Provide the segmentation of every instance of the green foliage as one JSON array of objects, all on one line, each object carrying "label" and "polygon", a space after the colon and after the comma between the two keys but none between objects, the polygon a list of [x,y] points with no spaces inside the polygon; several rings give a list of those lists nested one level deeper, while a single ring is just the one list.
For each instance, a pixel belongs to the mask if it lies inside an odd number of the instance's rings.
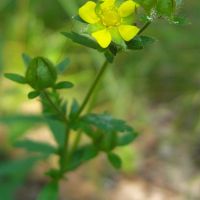
[{"label": "green foliage", "polygon": [[73,99],[71,106],[71,108],[69,114],[69,118],[73,120],[77,115],[78,112],[80,107],[79,104],[76,99]]},{"label": "green foliage", "polygon": [[29,85],[33,88],[37,90],[42,90],[51,87],[53,87],[55,82],[56,82],[57,76],[56,68],[54,66],[48,59],[41,57],[37,57],[33,59],[32,59],[27,69],[26,74],[26,80]]},{"label": "green foliage", "polygon": [[117,154],[112,153],[108,153],[107,155],[108,159],[114,168],[115,167],[117,169],[121,168],[122,162],[120,158]]},{"label": "green foliage", "polygon": [[7,116],[1,116],[0,119],[0,123],[2,123],[8,126],[9,128],[8,134],[9,142],[12,143],[16,142],[16,140],[23,136],[27,131],[28,130],[34,126],[41,124],[45,122],[43,117],[42,116],[32,115],[9,115]]},{"label": "green foliage", "polygon": [[175,0],[136,0],[143,8],[144,6],[145,11],[149,14],[151,14],[152,10],[155,9],[158,15],[162,16],[166,16],[170,17],[174,15],[176,10],[176,4]]},{"label": "green foliage", "polygon": [[92,145],[86,145],[84,146],[83,146],[77,149],[72,155],[70,163],[67,166],[66,164],[66,169],[64,170],[68,171],[71,171],[75,169],[81,165],[82,164],[94,158],[98,155],[98,151],[96,147]]},{"label": "green foliage", "polygon": [[66,37],[70,39],[74,42],[87,47],[101,51],[103,50],[95,41],[91,39],[87,36],[83,35],[73,32],[62,32],[62,34]]},{"label": "green foliage", "polygon": [[50,119],[48,119],[47,117],[46,122],[48,125],[48,126],[51,131],[51,133],[52,133],[55,140],[59,146],[59,147],[63,147],[64,143],[65,136],[66,130],[65,123],[64,125],[61,121]]},{"label": "green foliage", "polygon": [[174,14],[176,4],[175,6],[175,0],[157,0],[157,4],[156,8],[159,15],[168,16],[170,17],[171,16]]},{"label": "green foliage", "polygon": [[40,92],[38,91],[32,91],[28,93],[28,97],[29,99],[33,99],[39,96],[40,94]]},{"label": "green foliage", "polygon": [[43,112],[43,114],[51,119],[53,119],[58,120],[63,119],[66,114],[66,102],[62,100],[59,94],[55,91],[49,92],[51,91],[43,91],[40,96],[42,104]]},{"label": "green foliage", "polygon": [[136,2],[137,2],[142,6],[143,6],[148,13],[150,13],[151,9],[154,8],[155,5],[157,0],[136,0]]},{"label": "green foliage", "polygon": [[180,25],[186,25],[190,24],[189,20],[185,17],[181,16],[174,16],[172,20],[171,21],[172,23]]},{"label": "green foliage", "polygon": [[73,83],[72,83],[68,81],[63,81],[56,83],[57,84],[53,87],[56,89],[68,89],[73,87],[74,86]]},{"label": "green foliage", "polygon": [[27,158],[15,160],[11,160],[0,163],[0,192],[4,200],[11,200],[15,199],[15,195],[16,189],[17,189],[22,185],[24,180],[28,173],[31,169],[36,163],[39,159],[39,157],[30,157],[30,156]]},{"label": "green foliage", "polygon": [[28,169],[30,169],[33,165],[38,159],[38,157],[30,157],[28,158],[27,158],[19,160],[14,160],[5,162],[0,164],[0,176],[4,176],[13,174],[22,173]]},{"label": "green foliage", "polygon": [[114,61],[114,57],[113,53],[109,50],[106,50],[104,54],[108,62],[111,63]]},{"label": "green foliage", "polygon": [[20,140],[16,142],[15,142],[14,146],[18,148],[22,148],[26,150],[27,151],[32,152],[39,153],[45,156],[48,156],[56,153],[57,151],[57,149],[49,144],[48,143],[38,142],[30,140]]},{"label": "green foliage", "polygon": [[32,58],[28,55],[24,53],[23,52],[22,57],[23,61],[26,67],[28,68],[29,64],[30,65]]},{"label": "green foliage", "polygon": [[153,43],[154,43],[155,39],[152,38],[147,36],[141,36],[143,35],[139,36],[138,36],[131,40],[132,41],[127,42],[127,48],[133,50],[139,50],[143,49],[147,46]]},{"label": "green foliage", "polygon": [[117,119],[112,118],[110,115],[106,114],[87,114],[79,119],[75,124],[74,128],[75,130],[79,129],[85,132],[92,140],[95,145],[96,146],[101,150],[108,152],[115,148],[116,146],[120,146],[129,144],[130,143],[137,137],[137,133],[131,127],[127,125],[125,121]]},{"label": "green foliage", "polygon": [[9,126],[13,124],[14,123],[21,123],[21,122],[25,123],[29,123],[33,124],[40,123],[44,122],[44,118],[42,116],[34,115],[9,115],[7,116],[0,116],[0,123],[8,124]]},{"label": "green foliage", "polygon": [[37,199],[38,200],[58,200],[58,193],[59,189],[58,186],[58,182],[52,181],[54,182],[51,182],[45,186],[41,193],[39,195]]},{"label": "green foliage", "polygon": [[61,62],[56,65],[57,72],[60,74],[64,73],[68,68],[70,63],[70,60],[67,58],[65,58],[65,59],[61,61]]},{"label": "green foliage", "polygon": [[22,84],[26,84],[26,79],[22,76],[18,74],[11,73],[7,73],[6,72],[5,77],[15,82]]},{"label": "green foliage", "polygon": [[[38,200],[43,200],[50,199],[54,200],[58,199],[58,181],[63,178],[65,173],[74,170],[86,162],[96,157],[100,152],[104,152],[111,164],[117,169],[121,168],[122,162],[119,156],[112,151],[117,147],[127,145],[134,141],[138,135],[132,127],[122,120],[113,118],[109,114],[87,113],[82,116],[85,106],[94,90],[89,90],[90,94],[86,98],[81,105],[74,98],[68,112],[67,103],[59,93],[58,89],[68,89],[73,87],[73,83],[66,81],[56,82],[57,78],[57,74],[62,74],[66,72],[70,63],[68,57],[55,66],[47,59],[42,57],[32,58],[26,54],[22,54],[23,60],[27,68],[26,78],[16,74],[6,74],[5,76],[11,80],[24,84],[28,82],[35,90],[28,93],[28,97],[31,99],[39,97],[42,104],[43,112],[43,117],[37,116],[17,116],[0,118],[0,122],[6,123],[14,133],[15,137],[14,142],[14,146],[18,148],[22,148],[34,155],[39,155],[39,157],[22,160],[18,162],[7,163],[3,166],[0,166],[0,177],[5,175],[9,177],[14,174],[11,186],[4,184],[11,189],[15,187],[18,180],[23,178],[25,174],[38,159],[44,159],[49,156],[56,154],[59,158],[58,169],[50,169],[47,174],[51,179],[50,183],[47,185],[38,197]],[[104,54],[108,62],[112,63],[117,53],[127,49],[134,50],[140,50],[153,43],[154,39],[150,37],[139,35],[147,28],[147,24],[158,18],[169,19],[176,24],[184,24],[184,19],[175,15],[178,7],[181,1],[167,0],[137,0],[146,12],[144,18],[148,19],[147,22],[135,38],[130,41],[120,45],[113,43],[106,49],[101,48],[93,39],[83,34],[79,34],[74,32],[62,32],[63,35],[75,43],[94,49]],[[28,129],[39,123],[42,124],[46,122],[58,146],[54,147],[47,143],[37,142],[30,140],[23,140],[19,137]],[[77,3],[70,4],[63,0],[59,0],[60,4],[65,6],[64,10],[68,12],[72,12],[69,8],[77,9]],[[80,134],[84,134],[88,136],[87,144],[80,143]],[[69,140],[72,133],[75,134],[75,142]],[[124,110],[125,103],[119,106]],[[93,89],[96,86],[94,81]],[[4,191],[0,188],[0,193]],[[145,72],[149,70],[144,69]],[[126,71],[130,72],[130,69]]]}]

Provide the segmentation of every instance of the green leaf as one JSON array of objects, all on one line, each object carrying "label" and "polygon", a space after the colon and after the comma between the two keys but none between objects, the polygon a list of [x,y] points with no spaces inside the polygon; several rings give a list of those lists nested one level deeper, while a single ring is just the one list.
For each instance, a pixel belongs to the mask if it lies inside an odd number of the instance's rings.
[{"label": "green leaf", "polygon": [[74,98],[71,106],[71,109],[69,115],[70,119],[74,118],[79,110],[79,104],[77,100],[75,99]]},{"label": "green leaf", "polygon": [[23,61],[26,67],[29,67],[29,65],[32,59],[30,56],[24,53],[23,52],[22,57]]},{"label": "green leaf", "polygon": [[37,157],[30,157],[28,158],[27,158],[19,160],[15,160],[7,161],[3,163],[0,164],[0,176],[5,175],[9,175],[19,173],[17,174],[22,173],[23,173],[31,168],[35,163],[37,161],[41,158]]},{"label": "green leaf", "polygon": [[58,182],[52,182],[50,183],[44,187],[44,188],[40,194],[39,195],[37,199],[38,200],[58,200],[59,196],[59,189]]},{"label": "green leaf", "polygon": [[172,16],[174,14],[175,6],[176,2],[175,4],[175,0],[157,0],[157,9],[158,13],[162,16]]},{"label": "green leaf", "polygon": [[74,85],[74,84],[68,81],[62,81],[58,83],[57,83],[54,88],[57,89],[68,89],[73,87]]},{"label": "green leaf", "polygon": [[103,131],[108,132],[113,132],[117,131],[118,132],[127,130],[127,128],[129,128],[123,120],[115,119],[111,116],[108,114],[102,113],[104,114],[88,114],[82,117],[82,120],[88,124],[94,126]]},{"label": "green leaf", "polygon": [[65,124],[57,120],[49,119],[46,120],[46,121],[56,141],[60,147],[63,147],[64,143],[66,129]]},{"label": "green leaf", "polygon": [[190,24],[189,20],[185,17],[181,16],[174,16],[171,20],[171,21],[173,24],[184,25],[189,25]]},{"label": "green leaf", "polygon": [[63,35],[70,39],[74,42],[87,47],[95,49],[101,51],[105,50],[101,48],[95,41],[84,35],[79,34],[74,32],[62,32]]},{"label": "green leaf", "polygon": [[108,153],[107,155],[108,159],[114,168],[115,167],[117,169],[121,168],[122,162],[120,157],[116,154],[112,153]]},{"label": "green leaf", "polygon": [[114,59],[114,55],[112,54],[110,50],[106,50],[104,54],[106,58],[109,63],[113,63]]},{"label": "green leaf", "polygon": [[0,123],[4,123],[10,125],[14,123],[22,123],[20,122],[27,123],[31,123],[32,125],[36,123],[41,123],[43,122],[44,124],[44,118],[42,116],[34,115],[9,115],[5,116],[0,116]]},{"label": "green leaf", "polygon": [[127,48],[133,50],[139,50],[143,49],[147,46],[155,42],[155,39],[152,38],[147,36],[138,36],[136,37],[130,41],[128,42],[127,43]]},{"label": "green leaf", "polygon": [[137,134],[134,130],[133,128],[126,124],[126,122],[122,120],[112,118],[110,115],[106,114],[87,114],[79,119],[75,124],[74,122],[74,127],[73,127],[75,130],[80,129],[88,135],[93,141],[97,147],[104,151],[109,151],[113,149],[115,147],[119,145],[120,146],[128,144],[134,140],[136,138]]},{"label": "green leaf", "polygon": [[27,176],[28,173],[34,165],[40,158],[33,157],[29,157],[24,159],[16,160],[5,161],[1,163],[0,164],[0,193],[4,200],[12,200],[16,198],[16,191],[19,187],[24,185],[24,181]]},{"label": "green leaf", "polygon": [[129,144],[135,140],[138,136],[138,133],[136,132],[133,133],[130,129],[130,131],[128,131],[123,135],[117,139],[117,146],[124,146]]},{"label": "green leaf", "polygon": [[28,97],[29,99],[33,99],[39,96],[40,94],[40,92],[38,91],[32,91],[28,93]]},{"label": "green leaf", "polygon": [[9,141],[11,144],[17,140],[20,137],[27,133],[27,131],[33,127],[34,126],[35,128],[37,124],[40,124],[45,122],[42,116],[32,115],[13,115],[11,116],[0,116],[0,123],[2,123],[9,127],[8,132],[8,137]]},{"label": "green leaf", "polygon": [[56,66],[58,73],[64,73],[64,70],[65,72],[68,68],[70,63],[70,60],[67,58],[66,58],[63,60],[57,65]]},{"label": "green leaf", "polygon": [[86,22],[78,15],[74,16],[71,18],[82,23],[87,24],[87,22]]},{"label": "green leaf", "polygon": [[33,141],[31,140],[21,140],[23,141],[19,141],[15,142],[14,146],[18,148],[23,148],[27,150],[27,151],[39,153],[43,154],[49,156],[47,155],[55,154],[57,150],[56,148],[47,143]]},{"label": "green leaf", "polygon": [[72,156],[72,158],[70,162],[66,168],[67,171],[71,171],[75,169],[81,165],[83,163],[87,161],[92,159],[97,156],[98,152],[98,150],[92,145],[87,145],[83,146],[76,150]]},{"label": "green leaf", "polygon": [[17,74],[11,73],[7,73],[6,72],[5,77],[15,82],[22,84],[26,84],[26,80],[25,77],[22,76]]}]

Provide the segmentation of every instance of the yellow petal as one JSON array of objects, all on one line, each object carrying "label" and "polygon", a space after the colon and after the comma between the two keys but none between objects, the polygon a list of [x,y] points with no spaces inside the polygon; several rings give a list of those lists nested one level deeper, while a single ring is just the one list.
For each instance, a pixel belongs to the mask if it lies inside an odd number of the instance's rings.
[{"label": "yellow petal", "polygon": [[121,17],[126,17],[134,13],[136,8],[138,5],[138,4],[131,0],[128,0],[126,1],[120,5],[119,9],[118,10],[119,13]]},{"label": "yellow petal", "polygon": [[120,25],[118,28],[119,31],[122,38],[126,41],[128,41],[135,37],[139,31],[139,28],[135,26],[129,25]]},{"label": "yellow petal", "polygon": [[79,16],[86,22],[90,24],[94,24],[98,22],[99,20],[99,19],[95,11],[96,5],[96,3],[92,1],[88,1],[88,2],[83,5],[83,6],[79,8]]},{"label": "yellow petal", "polygon": [[101,4],[101,9],[104,10],[114,6],[115,2],[115,0],[103,0]]},{"label": "yellow petal", "polygon": [[112,40],[110,32],[106,29],[102,29],[104,30],[97,31],[93,33],[92,32],[92,37],[94,37],[97,41],[99,45],[103,48],[107,48],[111,42],[111,38]]}]

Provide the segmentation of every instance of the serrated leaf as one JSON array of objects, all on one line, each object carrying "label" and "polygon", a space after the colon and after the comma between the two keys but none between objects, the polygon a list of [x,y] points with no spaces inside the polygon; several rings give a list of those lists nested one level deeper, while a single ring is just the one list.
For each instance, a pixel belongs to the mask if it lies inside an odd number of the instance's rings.
[{"label": "serrated leaf", "polygon": [[111,118],[113,117],[108,114],[104,114],[104,113],[102,114],[88,114],[82,117],[82,120],[86,122],[87,124],[92,125],[103,131],[109,131],[111,132],[120,131],[118,132],[123,131],[128,129],[126,128],[130,127],[125,124],[127,123],[122,120]]},{"label": "serrated leaf", "polygon": [[67,58],[66,58],[63,60],[58,64],[56,66],[58,73],[62,73],[68,69],[70,62],[71,61]]},{"label": "serrated leaf", "polygon": [[58,83],[57,83],[54,88],[57,89],[68,89],[73,87],[74,85],[74,84],[68,81],[62,81]]},{"label": "serrated leaf", "polygon": [[28,93],[28,97],[29,99],[33,99],[39,96],[40,94],[40,92],[38,91],[32,91]]},{"label": "serrated leaf", "polygon": [[44,187],[44,188],[39,195],[37,199],[38,200],[58,200],[59,196],[59,189],[58,182],[52,182],[50,183]]},{"label": "serrated leaf", "polygon": [[26,80],[25,77],[22,76],[18,74],[11,73],[7,73],[6,72],[5,77],[15,82],[22,84],[26,84]]},{"label": "serrated leaf", "polygon": [[76,150],[72,156],[72,158],[70,162],[66,168],[67,171],[71,171],[75,169],[81,165],[83,163],[87,161],[92,159],[97,156],[98,152],[98,150],[92,145],[87,145],[83,146]]},{"label": "serrated leaf", "polygon": [[128,42],[127,43],[127,48],[133,50],[139,50],[143,49],[147,46],[155,42],[155,39],[152,38],[147,36],[138,36],[136,37],[130,41]]},{"label": "serrated leaf", "polygon": [[105,50],[101,48],[95,41],[84,35],[79,34],[74,32],[62,32],[63,35],[70,39],[74,42],[87,47],[95,49],[100,51]]},{"label": "serrated leaf", "polygon": [[117,169],[121,168],[122,163],[121,159],[117,154],[113,153],[108,153],[107,155],[108,159],[114,168],[115,167]]},{"label": "serrated leaf", "polygon": [[33,152],[40,153],[46,155],[50,155],[56,153],[57,149],[51,145],[47,143],[40,142],[29,140],[21,140],[23,141],[18,141],[13,145],[18,148],[23,148],[28,151]]},{"label": "serrated leaf", "polygon": [[30,56],[24,53],[23,52],[22,57],[23,61],[26,67],[28,67],[32,59]]},{"label": "serrated leaf", "polygon": [[119,146],[123,145],[128,144],[134,140],[136,138],[137,134],[132,127],[128,126],[125,121],[117,119],[112,118],[110,115],[106,114],[87,114],[79,119],[74,125],[74,129],[80,129],[88,135],[100,149],[104,151],[108,151],[112,150],[115,146],[119,145]]}]

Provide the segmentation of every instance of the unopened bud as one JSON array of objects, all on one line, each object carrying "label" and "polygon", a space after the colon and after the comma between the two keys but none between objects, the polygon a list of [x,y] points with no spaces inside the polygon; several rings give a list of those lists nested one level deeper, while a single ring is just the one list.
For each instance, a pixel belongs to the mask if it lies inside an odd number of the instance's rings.
[{"label": "unopened bud", "polygon": [[49,87],[53,87],[55,83],[57,78],[57,74],[56,70],[54,66],[48,59],[41,57],[35,57],[37,58],[33,58],[29,65],[29,66],[26,73],[26,80],[29,85],[33,88],[37,90],[42,90]]}]

